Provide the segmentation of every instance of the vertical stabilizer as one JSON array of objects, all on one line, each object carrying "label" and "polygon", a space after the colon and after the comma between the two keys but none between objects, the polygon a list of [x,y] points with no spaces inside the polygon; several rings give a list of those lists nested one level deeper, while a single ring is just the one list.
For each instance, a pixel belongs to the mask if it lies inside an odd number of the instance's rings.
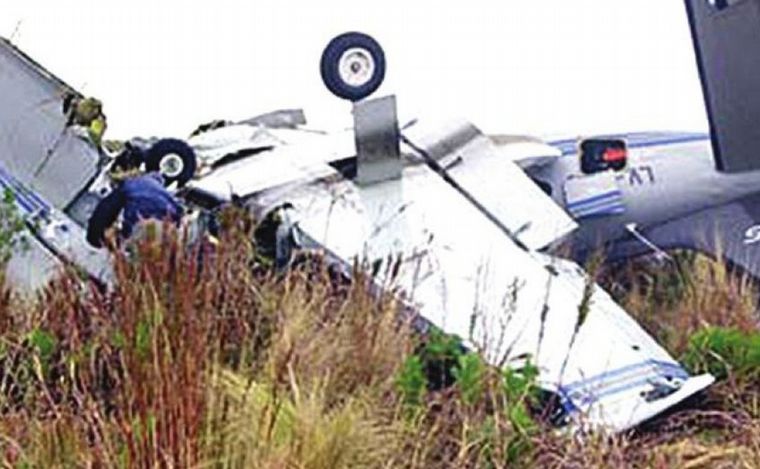
[{"label": "vertical stabilizer", "polygon": [[685,0],[710,124],[716,166],[720,171],[737,172],[760,169],[760,0]]}]

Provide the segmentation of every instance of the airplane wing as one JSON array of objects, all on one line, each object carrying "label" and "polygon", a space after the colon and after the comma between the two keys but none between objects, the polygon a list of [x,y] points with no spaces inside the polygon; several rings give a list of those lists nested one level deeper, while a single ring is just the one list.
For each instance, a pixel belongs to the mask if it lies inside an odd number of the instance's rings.
[{"label": "airplane wing", "polygon": [[[577,225],[567,214],[536,186],[513,161],[528,159],[538,160],[558,157],[558,149],[536,141],[521,140],[498,146],[469,122],[453,120],[438,124],[420,121],[405,131],[406,135],[427,149],[431,157],[440,161],[466,190],[482,203],[511,232],[530,249],[539,249],[575,229]],[[252,160],[243,160],[224,165],[193,182],[192,186],[221,197],[234,193],[241,196],[246,196],[269,188],[331,175],[337,176],[337,172],[330,164],[356,155],[353,133],[322,134],[300,130],[284,130],[242,125],[237,125],[200,135],[190,141],[201,159],[209,165],[239,151],[264,150]],[[406,165],[422,164],[411,160]]]},{"label": "airplane wing", "polygon": [[65,94],[79,95],[74,90],[12,45],[9,41],[0,38],[0,152],[0,190],[12,193],[19,213],[31,229],[21,235],[26,238],[27,249],[18,249],[13,255],[7,267],[7,273],[11,284],[25,292],[32,292],[49,281],[60,269],[62,259],[74,263],[105,283],[111,278],[108,253],[95,251],[85,243],[84,229],[63,213],[98,174],[100,154],[94,146],[67,128],[62,109]]},{"label": "airplane wing", "polygon": [[29,188],[40,193],[55,207],[62,209],[69,205],[98,173],[99,154],[97,149],[87,141],[80,138],[66,126],[66,119],[62,111],[62,102],[67,93],[77,95],[76,91],[51,74],[4,39],[0,38],[0,114],[0,164]]},{"label": "airplane wing", "polygon": [[[307,184],[298,184],[286,191],[263,192],[255,202],[267,206],[286,201],[295,205],[299,228],[337,257],[351,264],[356,258],[390,263],[401,255],[399,275],[377,279],[384,286],[397,287],[425,319],[450,334],[456,334],[494,366],[512,366],[528,358],[539,367],[541,386],[559,396],[569,420],[620,431],[642,422],[711,384],[712,376],[691,377],[600,288],[587,282],[585,273],[575,264],[536,253],[515,243],[483,209],[512,226],[534,221],[540,229],[545,216],[550,216],[556,208],[552,201],[533,197],[533,191],[523,192],[524,175],[509,159],[501,158],[479,137],[460,138],[471,131],[458,125],[424,133],[432,137],[418,145],[442,161],[463,160],[449,170],[460,182],[460,186],[482,198],[479,207],[426,165],[405,166],[401,178],[367,185],[330,177]],[[486,175],[481,168],[487,163],[495,168]],[[532,245],[541,245],[542,238],[527,238]]]}]

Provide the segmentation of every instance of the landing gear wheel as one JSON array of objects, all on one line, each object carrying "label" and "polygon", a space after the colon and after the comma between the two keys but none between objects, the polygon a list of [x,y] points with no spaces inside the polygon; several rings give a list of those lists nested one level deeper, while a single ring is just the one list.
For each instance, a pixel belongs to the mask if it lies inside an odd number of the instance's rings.
[{"label": "landing gear wheel", "polygon": [[145,158],[145,163],[147,171],[157,171],[161,173],[165,180],[167,186],[177,181],[178,188],[184,186],[193,176],[197,167],[197,159],[194,151],[188,144],[181,140],[177,139],[162,139],[155,143],[148,151]]},{"label": "landing gear wheel", "polygon": [[321,75],[324,83],[329,90],[338,97],[352,101],[358,101],[372,94],[381,84],[384,79],[386,66],[384,52],[378,43],[371,37],[365,34],[356,32],[349,32],[335,37],[328,45],[322,54],[321,63]]}]

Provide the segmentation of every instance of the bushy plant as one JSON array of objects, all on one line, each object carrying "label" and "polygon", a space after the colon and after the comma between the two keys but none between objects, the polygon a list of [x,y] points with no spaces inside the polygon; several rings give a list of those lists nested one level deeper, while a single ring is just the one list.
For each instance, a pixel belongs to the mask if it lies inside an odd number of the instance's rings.
[{"label": "bushy plant", "polygon": [[693,334],[689,341],[689,346],[683,357],[683,362],[693,371],[710,373],[720,379],[733,375],[744,378],[760,379],[760,331],[744,332],[734,328],[709,327]]}]

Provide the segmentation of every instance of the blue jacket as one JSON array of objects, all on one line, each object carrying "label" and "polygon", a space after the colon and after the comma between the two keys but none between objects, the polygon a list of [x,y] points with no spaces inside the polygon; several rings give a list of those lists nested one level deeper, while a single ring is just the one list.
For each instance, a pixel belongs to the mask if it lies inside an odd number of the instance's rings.
[{"label": "blue jacket", "polygon": [[156,171],[125,180],[96,206],[88,222],[87,241],[95,247],[101,247],[105,232],[115,221],[123,210],[123,219],[121,235],[124,240],[131,235],[136,224],[141,220],[150,219],[163,220],[167,218],[178,224],[183,214],[182,207],[174,197],[164,188],[162,176]]}]

